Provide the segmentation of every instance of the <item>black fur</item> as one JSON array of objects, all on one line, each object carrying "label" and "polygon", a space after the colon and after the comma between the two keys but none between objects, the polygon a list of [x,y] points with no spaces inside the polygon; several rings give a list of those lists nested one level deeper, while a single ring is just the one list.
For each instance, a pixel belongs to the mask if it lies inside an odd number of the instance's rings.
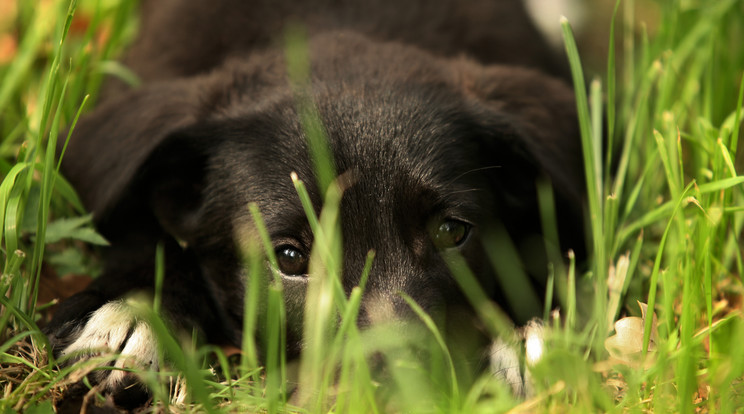
[{"label": "black fur", "polygon": [[[313,239],[298,197],[289,178],[292,171],[307,183],[317,211],[322,203],[289,81],[281,39],[287,21],[304,23],[308,31],[312,73],[307,93],[316,105],[328,135],[336,171],[352,177],[341,206],[343,245],[343,283],[348,292],[357,285],[368,250],[377,251],[360,316],[361,325],[378,319],[369,304],[380,299],[392,304],[396,317],[403,318],[410,312],[397,292],[405,292],[430,313],[458,314],[469,309],[429,233],[446,218],[471,223],[469,238],[458,248],[490,295],[519,323],[539,313],[540,307],[515,307],[503,296],[500,281],[487,262],[483,240],[494,229],[505,228],[517,246],[530,251],[526,261],[539,299],[545,271],[542,247],[532,249],[541,232],[534,181],[549,176],[557,196],[563,248],[582,248],[581,212],[583,184],[573,91],[557,78],[565,72],[531,24],[519,1],[451,0],[429,1],[246,1],[156,0],[144,3],[142,31],[125,60],[144,80],[143,86],[130,92],[112,81],[102,104],[78,124],[63,162],[63,171],[94,215],[101,232],[111,241],[105,273],[86,290],[65,302],[47,331],[57,352],[71,342],[90,313],[112,299],[153,286],[155,244],[164,242],[167,261],[163,310],[180,328],[198,327],[209,341],[240,346],[244,290],[238,246],[253,224],[247,206],[256,202],[277,248],[287,243],[308,256]],[[294,356],[302,346],[300,324],[306,277],[284,277],[289,323],[289,353]]]}]

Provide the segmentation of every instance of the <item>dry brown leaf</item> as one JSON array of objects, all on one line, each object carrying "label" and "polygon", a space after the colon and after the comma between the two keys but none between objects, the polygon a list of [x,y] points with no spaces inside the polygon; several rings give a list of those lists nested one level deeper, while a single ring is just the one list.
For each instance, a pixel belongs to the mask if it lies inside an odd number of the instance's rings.
[{"label": "dry brown leaf", "polygon": [[614,362],[636,367],[637,366],[649,367],[653,362],[657,339],[657,334],[656,330],[657,324],[656,316],[654,314],[652,325],[646,360],[642,362],[643,354],[643,341],[645,320],[647,315],[647,305],[639,302],[642,313],[642,317],[626,317],[619,320],[614,324],[616,334],[609,337],[605,340],[605,347]]},{"label": "dry brown leaf", "polygon": [[618,312],[623,289],[627,275],[630,261],[630,252],[627,253],[618,258],[617,264],[611,264],[608,275],[608,282],[607,280],[609,294],[607,327],[611,326],[614,319]]}]

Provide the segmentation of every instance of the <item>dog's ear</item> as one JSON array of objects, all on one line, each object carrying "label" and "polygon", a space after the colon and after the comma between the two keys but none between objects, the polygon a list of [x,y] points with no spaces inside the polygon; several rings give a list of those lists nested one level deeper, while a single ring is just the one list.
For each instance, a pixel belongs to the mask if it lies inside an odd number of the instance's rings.
[{"label": "dog's ear", "polygon": [[512,136],[513,144],[526,153],[551,180],[557,192],[580,203],[584,193],[584,177],[579,128],[574,94],[573,90],[562,81],[528,69],[502,66],[492,66],[485,69],[469,83],[470,93],[475,94],[490,112],[496,115],[497,122],[507,129]]},{"label": "dog's ear", "polygon": [[516,234],[525,231],[525,227],[533,226],[537,232],[540,226],[534,219],[537,214],[536,181],[541,175],[549,178],[554,190],[562,247],[575,249],[580,256],[583,250],[583,208],[585,185],[579,128],[573,89],[561,81],[528,69],[502,66],[491,66],[484,68],[478,68],[473,76],[464,83],[468,93],[477,98],[481,113],[478,117],[490,133],[485,139],[482,156],[492,158],[481,162],[502,167],[493,170],[494,184],[504,197],[505,211],[501,213],[510,216]]},{"label": "dog's ear", "polygon": [[[138,170],[125,191],[124,197],[143,200],[147,204],[131,205],[131,201],[123,200],[119,203],[118,208],[131,210],[143,207],[153,214],[160,228],[180,240],[192,243],[201,222],[201,207],[204,203],[207,180],[207,171],[210,160],[221,142],[221,137],[219,125],[212,126],[199,124],[186,127],[170,134],[153,150]],[[131,212],[116,212],[117,216],[130,216]]]},{"label": "dog's ear", "polygon": [[91,113],[83,117],[75,128],[62,161],[62,171],[78,191],[85,206],[96,215],[104,216],[116,205],[146,159],[171,133],[196,122],[199,102],[198,89],[186,83],[173,82],[146,87],[107,101]]},{"label": "dog's ear", "polygon": [[[189,197],[197,192],[205,164],[206,150],[186,133],[203,115],[201,91],[201,84],[192,80],[188,82],[175,81],[145,87],[104,103],[80,121],[74,131],[62,162],[63,172],[77,190],[85,206],[90,210],[105,233],[113,221],[110,217],[143,221],[152,220],[145,215],[153,208],[151,196],[158,191],[166,196],[157,198],[164,201],[173,194],[172,204],[153,206],[163,210],[171,207],[175,215],[194,207],[195,197]],[[115,226],[124,227],[132,224],[119,221]],[[141,227],[153,226],[153,222],[146,222]],[[123,215],[121,209],[128,210]],[[181,179],[169,179],[177,176]]]}]

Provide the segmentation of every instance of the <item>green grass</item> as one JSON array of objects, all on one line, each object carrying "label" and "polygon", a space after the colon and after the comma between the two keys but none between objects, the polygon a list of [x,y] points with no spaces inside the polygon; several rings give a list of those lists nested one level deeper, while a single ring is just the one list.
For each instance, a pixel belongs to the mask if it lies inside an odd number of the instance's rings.
[{"label": "green grass", "polygon": [[[317,316],[303,326],[308,345],[299,362],[287,361],[279,350],[287,339],[281,323],[286,317],[281,284],[263,272],[263,245],[246,246],[246,271],[253,276],[247,286],[242,356],[232,365],[221,350],[172,336],[149,305],[139,309],[160,339],[165,370],[141,373],[154,392],[156,406],[176,412],[391,412],[601,412],[739,412],[744,406],[744,367],[741,275],[744,265],[740,240],[744,223],[744,177],[737,172],[743,165],[737,150],[741,131],[744,64],[744,6],[739,0],[646,2],[626,0],[615,7],[616,15],[596,24],[610,26],[608,65],[586,83],[568,22],[562,24],[576,84],[588,192],[587,199],[591,259],[587,271],[558,259],[560,252],[547,252],[553,258],[552,287],[560,295],[561,321],[545,313],[548,330],[544,358],[531,369],[537,391],[526,402],[513,398],[505,385],[487,375],[475,375],[460,367],[467,356],[446,347],[433,321],[413,307],[422,320],[421,331],[409,327],[405,334],[383,326],[360,332],[355,324],[364,284],[345,297],[339,283],[338,203],[344,184],[328,166],[322,127],[310,102],[302,94],[307,69],[300,31],[287,37],[287,48],[303,122],[313,141],[314,163],[322,169],[320,187],[328,188],[325,207],[317,218],[309,206],[302,181],[294,180],[316,234],[306,312]],[[94,274],[99,266],[89,244],[102,244],[72,189],[59,174],[53,151],[60,131],[74,123],[80,111],[91,109],[105,73],[137,81],[113,60],[136,30],[132,0],[18,1],[7,16],[0,16],[0,38],[18,42],[10,58],[0,55],[0,250],[4,261],[0,290],[0,411],[49,411],[73,378],[94,367],[84,364],[58,369],[44,351],[46,341],[38,328],[48,304],[36,301],[41,276],[55,271]],[[452,257],[452,270],[491,333],[508,339],[516,335],[499,310],[485,298],[461,259]],[[540,185],[541,217],[548,240],[557,240],[549,187]],[[384,380],[376,380],[366,357],[384,354],[387,368]],[[659,7],[659,20],[645,22],[633,13],[636,8]],[[644,316],[635,301],[647,304],[655,316]],[[260,367],[258,349],[268,349]],[[158,294],[144,302],[159,306]],[[578,307],[592,297],[588,311]],[[169,380],[179,374],[173,393]],[[508,249],[508,239],[493,242]]]}]

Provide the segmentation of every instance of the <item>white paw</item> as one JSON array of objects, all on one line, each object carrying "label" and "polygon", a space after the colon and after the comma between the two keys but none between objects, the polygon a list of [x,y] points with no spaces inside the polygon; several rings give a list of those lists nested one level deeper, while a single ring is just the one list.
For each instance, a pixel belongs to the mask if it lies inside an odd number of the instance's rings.
[{"label": "white paw", "polygon": [[158,370],[158,345],[154,334],[149,324],[137,316],[135,299],[113,301],[109,302],[94,312],[85,325],[77,339],[62,351],[61,356],[69,356],[75,359],[89,359],[106,355],[113,355],[110,361],[102,363],[113,369],[97,371],[95,375],[100,388],[104,391],[114,391],[127,384],[126,379],[132,377],[125,369],[132,368]]},{"label": "white paw", "polygon": [[519,342],[509,343],[499,338],[492,342],[490,352],[490,367],[492,375],[510,386],[513,395],[520,397],[531,397],[534,393],[534,387],[530,369],[535,364],[541,359],[544,348],[544,336],[542,323],[537,320],[533,320],[519,330]]}]

